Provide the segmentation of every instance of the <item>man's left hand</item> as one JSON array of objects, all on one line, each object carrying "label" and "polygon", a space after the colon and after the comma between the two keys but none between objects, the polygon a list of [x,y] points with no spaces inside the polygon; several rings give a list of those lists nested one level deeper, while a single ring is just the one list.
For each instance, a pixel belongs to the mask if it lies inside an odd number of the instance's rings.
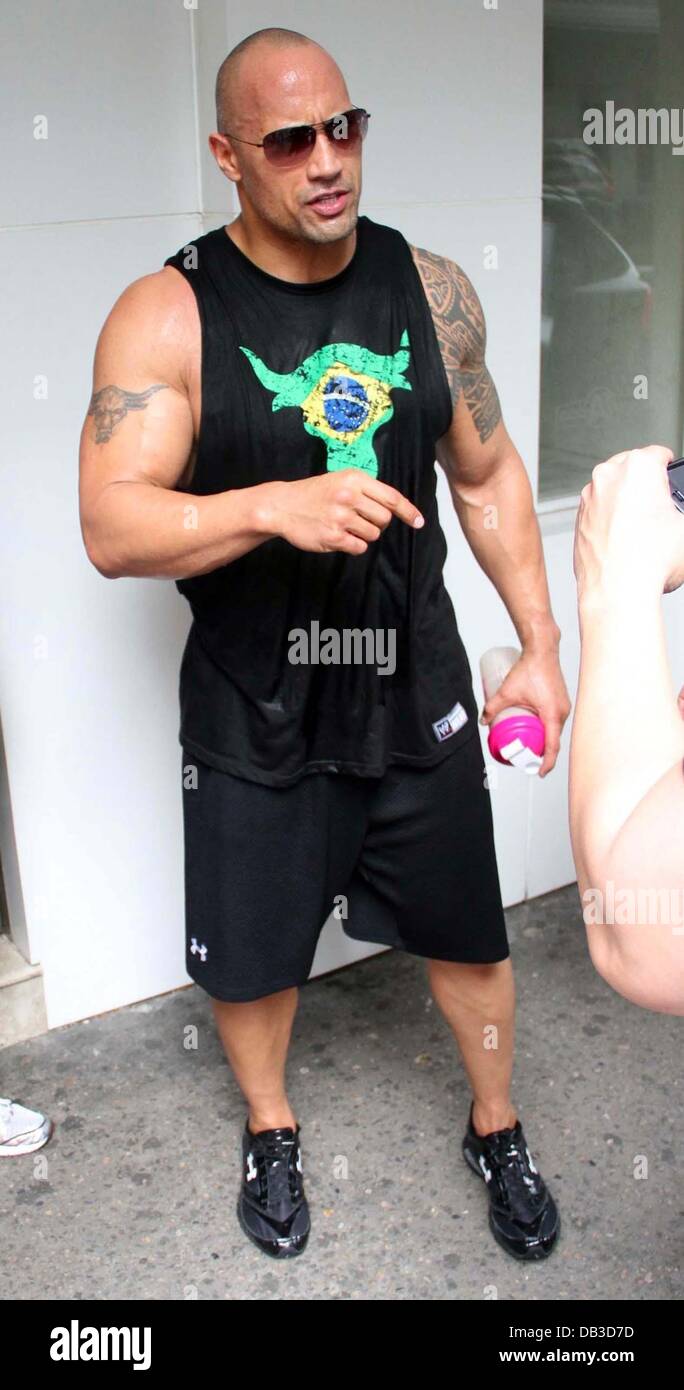
[{"label": "man's left hand", "polygon": [[524,649],[521,656],[513,666],[497,691],[485,704],[480,723],[490,724],[493,717],[508,706],[517,705],[531,708],[541,718],[545,731],[545,750],[538,776],[543,777],[553,769],[557,760],[562,729],[572,707],[556,650],[544,650]]}]

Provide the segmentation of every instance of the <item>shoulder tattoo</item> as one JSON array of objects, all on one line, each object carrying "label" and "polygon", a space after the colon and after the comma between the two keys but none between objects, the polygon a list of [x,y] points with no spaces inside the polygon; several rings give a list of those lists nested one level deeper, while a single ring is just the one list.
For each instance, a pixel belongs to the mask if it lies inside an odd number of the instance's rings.
[{"label": "shoulder tattoo", "polygon": [[488,439],[502,418],[497,390],[485,363],[486,325],[480,300],[468,276],[454,261],[420,248],[410,246],[412,255],[421,278],[430,308],[454,406],[462,392],[482,442]]},{"label": "shoulder tattoo", "polygon": [[154,385],[139,393],[125,390],[115,385],[108,385],[93,393],[87,414],[94,417],[96,434],[95,443],[105,443],[110,439],[115,428],[131,410],[141,410],[146,408],[149,398],[158,391],[166,388],[164,383]]}]

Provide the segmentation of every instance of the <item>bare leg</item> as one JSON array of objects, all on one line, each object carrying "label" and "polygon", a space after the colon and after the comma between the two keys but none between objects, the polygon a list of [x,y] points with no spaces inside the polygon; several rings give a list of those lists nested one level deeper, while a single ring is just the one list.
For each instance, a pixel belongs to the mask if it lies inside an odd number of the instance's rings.
[{"label": "bare leg", "polygon": [[473,1122],[476,1133],[482,1136],[495,1130],[514,1126],[517,1117],[510,1096],[513,1051],[515,995],[512,965],[509,959],[490,965],[475,965],[433,960],[428,961],[428,973],[432,992],[458,1043],[474,1097]]},{"label": "bare leg", "polygon": [[292,1026],[298,1003],[298,989],[294,987],[249,1002],[231,1003],[211,999],[219,1034],[228,1061],[249,1107],[248,1124],[252,1132],[279,1127],[296,1127],[296,1120],[287,1098],[285,1087],[285,1068]]}]

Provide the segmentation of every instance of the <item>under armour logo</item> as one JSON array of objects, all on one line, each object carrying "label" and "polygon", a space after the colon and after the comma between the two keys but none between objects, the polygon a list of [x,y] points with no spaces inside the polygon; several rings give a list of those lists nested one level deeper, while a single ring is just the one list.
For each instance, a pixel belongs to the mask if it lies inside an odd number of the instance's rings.
[{"label": "under armour logo", "polygon": [[491,1171],[487,1166],[486,1162],[482,1154],[479,1159],[479,1165],[483,1174],[485,1181],[489,1182],[492,1176]]},{"label": "under armour logo", "polygon": [[253,1161],[253,1156],[250,1151],[247,1158],[247,1171],[246,1175],[247,1181],[251,1181],[257,1177],[257,1169]]},{"label": "under armour logo", "polygon": [[208,948],[203,943],[200,947],[194,937],[191,940],[190,950],[192,954],[199,954],[203,963],[206,960]]}]

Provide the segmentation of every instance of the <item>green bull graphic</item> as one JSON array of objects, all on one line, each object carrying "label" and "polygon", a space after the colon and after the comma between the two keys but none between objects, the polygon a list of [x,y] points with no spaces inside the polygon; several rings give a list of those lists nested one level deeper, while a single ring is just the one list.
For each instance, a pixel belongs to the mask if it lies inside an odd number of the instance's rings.
[{"label": "green bull graphic", "polygon": [[378,464],[373,445],[373,437],[378,428],[392,417],[394,409],[390,395],[392,388],[412,389],[404,374],[408,366],[410,353],[408,333],[405,329],[400,340],[400,348],[392,355],[379,355],[357,344],[339,343],[326,345],[308,357],[293,372],[286,374],[271,371],[261,359],[247,347],[242,347],[262,385],[274,394],[272,410],[296,406],[302,409],[305,431],[325,441],[327,453],[326,467],[329,472],[355,466],[377,478]]}]

